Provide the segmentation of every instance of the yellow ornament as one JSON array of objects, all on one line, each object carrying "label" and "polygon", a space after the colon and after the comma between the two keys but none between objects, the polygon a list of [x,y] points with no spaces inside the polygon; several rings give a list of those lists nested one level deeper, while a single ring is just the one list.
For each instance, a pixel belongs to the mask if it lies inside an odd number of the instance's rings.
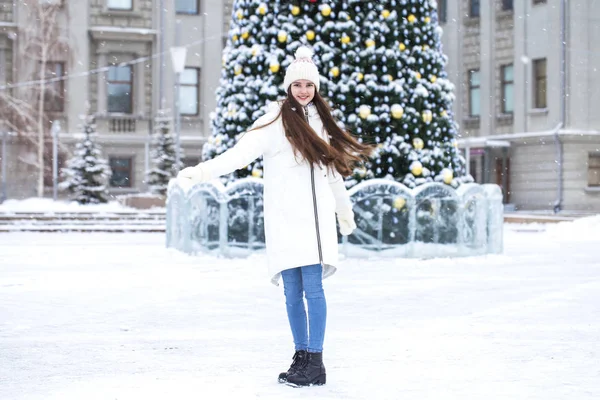
[{"label": "yellow ornament", "polygon": [[388,75],[385,75],[386,80],[389,82],[393,81],[394,79],[392,75],[390,74],[386,74]]},{"label": "yellow ornament", "polygon": [[444,110],[439,114],[443,117],[446,117],[447,116],[447,112],[448,111]]},{"label": "yellow ornament", "polygon": [[366,169],[365,168],[361,168],[357,170],[358,175],[361,177],[365,177],[367,173]]},{"label": "yellow ornament", "polygon": [[434,75],[433,74],[430,78],[430,80],[433,84],[434,83],[437,81],[437,77]]},{"label": "yellow ornament", "polygon": [[243,18],[243,14],[242,10],[238,10],[236,13],[237,18],[240,20]]},{"label": "yellow ornament", "polygon": [[375,41],[372,39],[367,39],[365,42],[365,44],[367,48],[372,47],[375,45]]},{"label": "yellow ornament", "polygon": [[358,81],[362,81],[364,77],[364,75],[363,74],[359,72],[356,76]]},{"label": "yellow ornament", "polygon": [[218,137],[215,139],[215,144],[218,145],[220,145],[222,140],[220,139],[222,138]]},{"label": "yellow ornament", "polygon": [[371,113],[371,111],[370,107],[365,105],[361,105],[359,109],[359,116],[363,119],[365,119],[369,117]]},{"label": "yellow ornament", "polygon": [[242,69],[241,65],[236,65],[234,68],[234,74],[236,75],[240,75],[242,73]]},{"label": "yellow ornament", "polygon": [[390,13],[390,11],[386,9],[384,9],[381,14],[383,18],[387,19],[389,17]]},{"label": "yellow ornament", "polygon": [[279,31],[278,35],[277,37],[279,42],[282,43],[286,42],[288,37],[287,33],[284,31]]},{"label": "yellow ornament", "polygon": [[244,31],[242,34],[242,38],[244,39],[248,39],[249,35],[249,32],[248,31]]},{"label": "yellow ornament", "polygon": [[412,24],[413,23],[416,21],[416,17],[412,14],[410,15],[409,15],[407,19],[408,19],[408,22]]},{"label": "yellow ornament", "polygon": [[456,140],[452,140],[452,146],[456,148],[458,148],[458,141]]},{"label": "yellow ornament", "polygon": [[236,42],[238,40],[238,36],[237,35],[233,35],[232,40],[232,41]]},{"label": "yellow ornament", "polygon": [[258,169],[253,169],[252,173],[252,177],[257,178],[261,178],[262,176],[262,170]]},{"label": "yellow ornament", "polygon": [[315,32],[312,30],[308,30],[305,35],[306,35],[306,38],[310,41],[314,40],[315,36]]},{"label": "yellow ornament", "polygon": [[402,118],[404,111],[402,106],[398,104],[393,104],[391,107],[391,112],[392,116],[394,119],[398,119]]},{"label": "yellow ornament", "polygon": [[272,73],[276,73],[278,72],[280,68],[280,64],[278,62],[274,61],[270,63],[269,68]]},{"label": "yellow ornament", "polygon": [[326,5],[323,6],[321,10],[322,15],[327,17],[328,16],[331,14],[331,10],[332,11],[330,6],[326,4]]},{"label": "yellow ornament", "polygon": [[393,202],[393,207],[397,210],[401,210],[406,204],[406,200],[404,197],[398,196],[400,197],[395,198]]},{"label": "yellow ornament", "polygon": [[422,76],[421,75],[419,72],[416,72],[416,78],[420,80]]},{"label": "yellow ornament", "polygon": [[256,56],[260,51],[260,47],[259,45],[255,45],[251,48],[251,52],[252,56]]},{"label": "yellow ornament", "polygon": [[428,50],[429,48],[429,46],[427,45],[423,45],[422,49],[424,50]]},{"label": "yellow ornament", "polygon": [[426,22],[424,23],[429,23],[431,19],[429,18],[431,17],[425,17],[424,21]]},{"label": "yellow ornament", "polygon": [[330,74],[334,77],[338,77],[340,72],[339,68],[337,67],[332,67],[330,70]]},{"label": "yellow ornament", "polygon": [[452,184],[451,183],[453,179],[453,172],[451,169],[445,168],[441,171],[442,180],[443,178],[444,183],[448,184]]},{"label": "yellow ornament", "polygon": [[261,15],[265,15],[267,7],[265,3],[262,3],[259,5],[258,12]]},{"label": "yellow ornament", "polygon": [[417,137],[413,139],[413,147],[418,150],[419,150],[423,149],[424,145],[424,141],[420,138]]},{"label": "yellow ornament", "polygon": [[296,16],[297,15],[300,13],[300,7],[296,6],[293,6],[291,10],[292,15]]},{"label": "yellow ornament", "polygon": [[404,43],[400,43],[399,45],[399,49],[402,51],[406,50],[406,45]]},{"label": "yellow ornament", "polygon": [[410,166],[411,173],[415,176],[417,176],[421,175],[423,169],[422,164],[418,161],[414,161]]},{"label": "yellow ornament", "polygon": [[348,44],[351,40],[349,36],[345,35],[343,37],[342,35],[341,42],[344,44]]},{"label": "yellow ornament", "polygon": [[431,110],[424,110],[422,113],[422,118],[425,123],[429,124],[432,120],[433,115],[432,114]]}]

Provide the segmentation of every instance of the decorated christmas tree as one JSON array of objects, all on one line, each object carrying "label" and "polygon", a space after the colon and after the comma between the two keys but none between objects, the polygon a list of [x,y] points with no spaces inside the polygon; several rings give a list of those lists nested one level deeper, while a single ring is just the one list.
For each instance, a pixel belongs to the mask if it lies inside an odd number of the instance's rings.
[{"label": "decorated christmas tree", "polygon": [[74,200],[81,204],[89,204],[106,203],[108,200],[108,193],[106,184],[111,175],[111,170],[106,160],[101,158],[101,149],[95,142],[96,127],[94,116],[90,115],[83,116],[83,140],[76,145],[74,155],[67,163],[67,167],[62,170],[61,173],[63,180],[60,185],[61,189],[66,190],[72,194]]},{"label": "decorated christmas tree", "polygon": [[180,166],[176,167],[175,140],[170,131],[169,126],[171,119],[165,110],[160,110],[155,120],[154,131],[152,139],[152,145],[151,156],[154,167],[147,173],[148,184],[152,193],[166,195],[168,184],[170,179],[176,176],[177,172],[181,169],[183,165],[180,160]]},{"label": "decorated christmas tree", "polygon": [[[456,146],[457,127],[452,118],[453,85],[449,82],[445,71],[446,59],[441,50],[441,29],[437,23],[436,0],[385,0],[374,2],[355,0],[329,1],[262,2],[258,0],[238,0],[234,4],[228,42],[223,57],[223,73],[218,93],[218,107],[212,118],[213,134],[204,148],[203,158],[210,159],[236,144],[238,135],[248,129],[254,120],[263,114],[265,103],[284,96],[281,86],[286,68],[293,58],[294,51],[301,45],[311,46],[315,53],[314,59],[322,75],[321,92],[329,101],[340,124],[366,142],[378,144],[373,157],[365,166],[358,167],[346,183],[351,186],[365,179],[380,178],[394,180],[412,187],[428,182],[444,182],[455,187],[473,179],[465,174],[464,162]],[[262,176],[262,167],[260,161],[236,173],[234,177]]]}]

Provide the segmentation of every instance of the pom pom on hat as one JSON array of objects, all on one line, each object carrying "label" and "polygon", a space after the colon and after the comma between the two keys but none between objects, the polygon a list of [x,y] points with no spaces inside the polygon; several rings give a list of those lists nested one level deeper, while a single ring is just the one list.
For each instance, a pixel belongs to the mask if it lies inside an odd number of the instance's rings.
[{"label": "pom pom on hat", "polygon": [[286,92],[291,84],[295,81],[302,79],[311,81],[318,92],[320,85],[319,73],[317,68],[312,59],[313,51],[309,48],[305,46],[300,46],[295,53],[295,60],[287,67],[283,85]]}]

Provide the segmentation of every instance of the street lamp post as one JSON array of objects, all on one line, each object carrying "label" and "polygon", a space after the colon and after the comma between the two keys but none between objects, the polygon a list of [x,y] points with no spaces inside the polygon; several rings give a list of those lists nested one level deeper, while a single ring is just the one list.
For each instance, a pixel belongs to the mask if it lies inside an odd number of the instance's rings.
[{"label": "street lamp post", "polygon": [[176,29],[175,42],[176,46],[171,48],[171,53],[173,65],[173,69],[175,74],[175,97],[174,101],[175,105],[175,122],[176,144],[176,156],[175,169],[178,173],[179,169],[181,156],[181,143],[180,139],[181,123],[180,100],[180,84],[181,74],[185,71],[185,66],[187,51],[186,47],[179,46],[180,38],[181,20],[176,20]]},{"label": "street lamp post", "polygon": [[0,204],[4,202],[7,198],[6,177],[7,164],[6,155],[6,149],[7,131],[3,129],[2,134],[2,139],[1,162],[1,166],[2,170],[1,181]]},{"label": "street lamp post", "polygon": [[57,200],[58,178],[58,136],[61,130],[60,121],[54,120],[52,124],[51,130],[52,136],[52,147],[53,161],[52,168],[53,190],[53,200],[55,201]]}]

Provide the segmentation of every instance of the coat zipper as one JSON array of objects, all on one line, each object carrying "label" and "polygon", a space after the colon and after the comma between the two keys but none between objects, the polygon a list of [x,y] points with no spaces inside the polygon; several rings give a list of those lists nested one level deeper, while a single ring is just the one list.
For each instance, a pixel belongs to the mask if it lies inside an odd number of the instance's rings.
[{"label": "coat zipper", "polygon": [[[324,268],[321,243],[319,225],[318,215],[318,211],[316,198],[315,179],[314,170],[314,166],[311,162],[310,168],[311,166],[311,181],[313,200],[316,233],[318,250],[319,257],[319,261],[322,268]],[[309,122],[308,109],[305,105],[304,112],[306,121],[310,126]]]}]

